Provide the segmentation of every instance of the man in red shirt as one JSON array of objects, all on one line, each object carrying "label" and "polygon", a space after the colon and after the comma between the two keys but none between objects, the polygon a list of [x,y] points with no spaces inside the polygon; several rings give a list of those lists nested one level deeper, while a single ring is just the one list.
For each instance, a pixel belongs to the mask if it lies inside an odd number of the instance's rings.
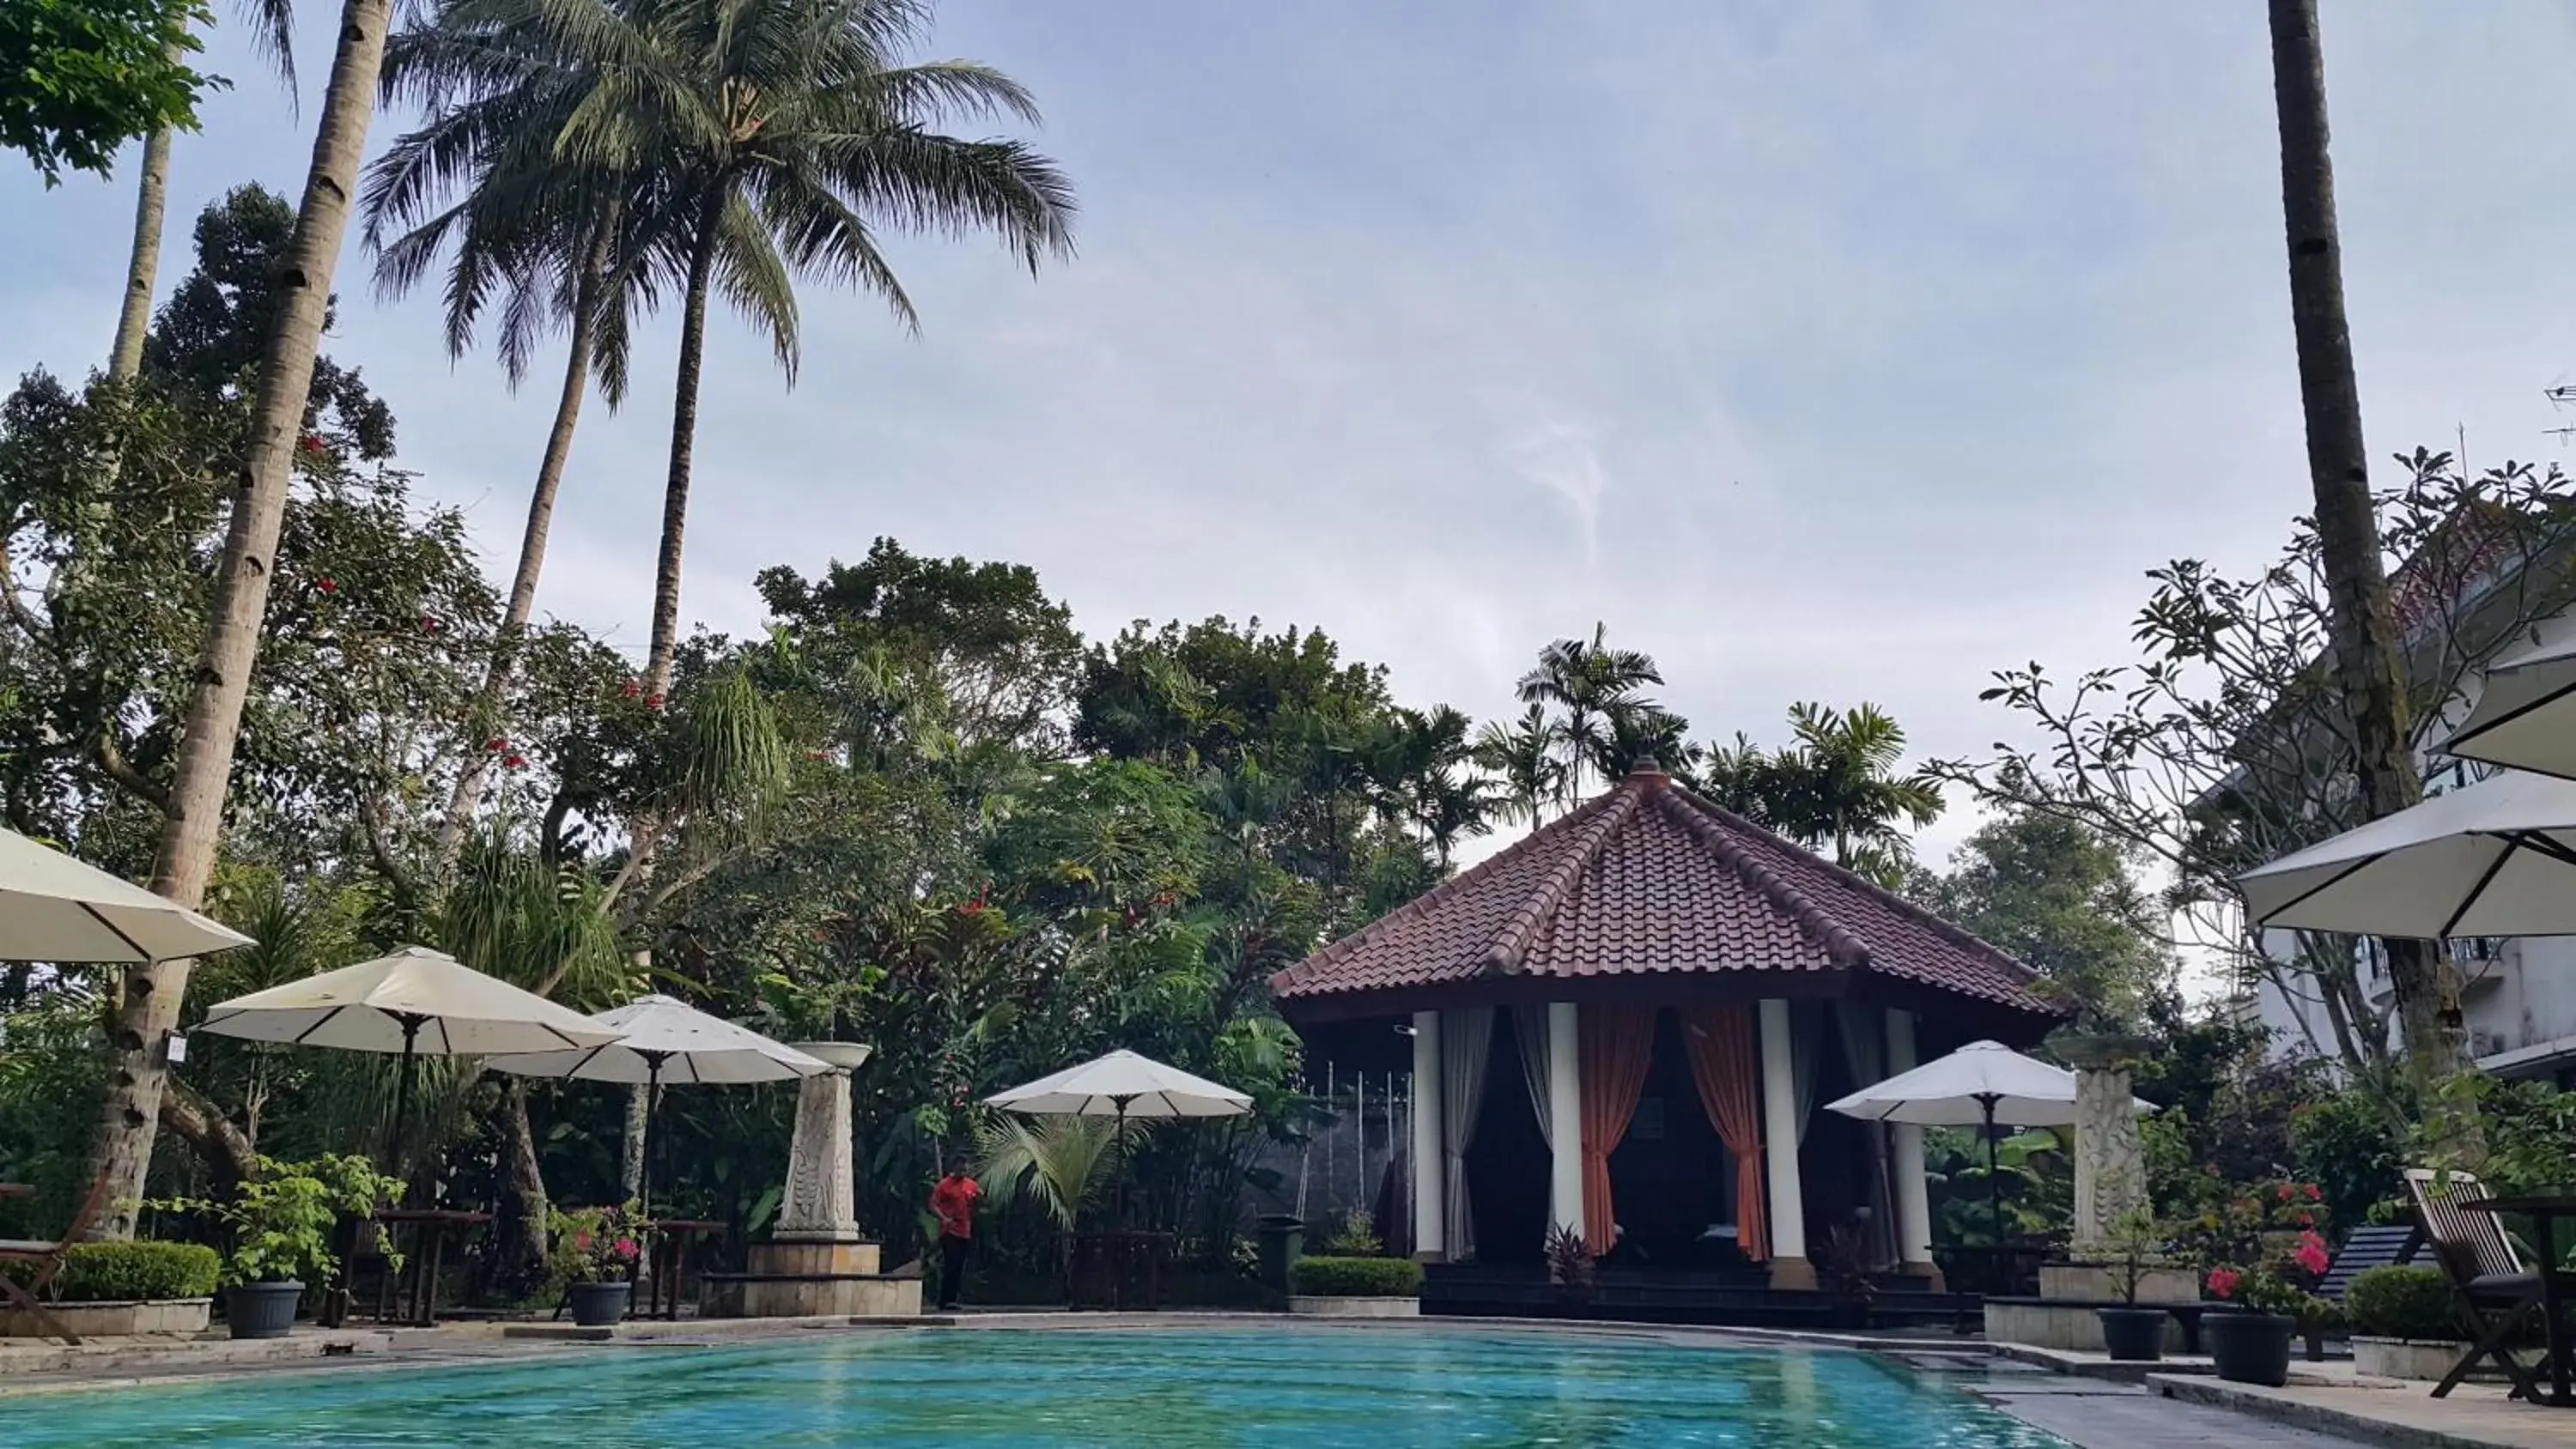
[{"label": "man in red shirt", "polygon": [[939,1223],[942,1264],[940,1284],[942,1309],[953,1310],[961,1307],[965,1264],[972,1242],[974,1209],[981,1192],[978,1183],[969,1175],[964,1157],[951,1158],[947,1173],[931,1192],[930,1205]]}]

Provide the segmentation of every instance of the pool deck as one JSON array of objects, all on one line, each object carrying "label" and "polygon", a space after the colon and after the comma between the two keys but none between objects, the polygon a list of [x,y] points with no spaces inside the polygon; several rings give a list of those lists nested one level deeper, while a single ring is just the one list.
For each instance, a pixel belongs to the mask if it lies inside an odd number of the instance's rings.
[{"label": "pool deck", "polygon": [[220,1380],[282,1373],[355,1372],[513,1362],[597,1352],[603,1347],[748,1343],[826,1333],[1004,1330],[1153,1331],[1198,1326],[1337,1327],[1382,1332],[1454,1331],[1606,1335],[1676,1343],[1793,1345],[1869,1351],[1943,1377],[2021,1420],[2090,1449],[2576,1449],[2576,1413],[2507,1402],[2500,1388],[2470,1385],[2443,1402],[2430,1399],[2425,1385],[2356,1377],[2348,1363],[2295,1364],[2292,1383],[2278,1391],[2218,1382],[2201,1362],[2166,1362],[2147,1372],[2090,1355],[2029,1351],[1946,1334],[1855,1336],[1792,1331],[1513,1319],[1341,1319],[1253,1312],[1126,1313],[998,1310],[894,1319],[742,1319],[628,1323],[606,1330],[545,1323],[483,1323],[358,1332],[299,1331],[282,1340],[243,1343],[220,1338],[93,1341],[79,1347],[0,1341],[0,1397],[122,1385]]}]

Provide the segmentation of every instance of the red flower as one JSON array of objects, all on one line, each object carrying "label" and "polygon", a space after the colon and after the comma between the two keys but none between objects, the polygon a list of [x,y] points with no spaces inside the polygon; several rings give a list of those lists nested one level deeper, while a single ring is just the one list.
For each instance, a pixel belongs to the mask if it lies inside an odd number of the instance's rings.
[{"label": "red flower", "polygon": [[505,751],[508,747],[508,743],[505,738],[495,737],[485,741],[484,748],[487,752],[497,753]]},{"label": "red flower", "polygon": [[2303,1228],[2312,1228],[2315,1222],[2314,1213],[2302,1212],[2296,1215],[2297,1225]]},{"label": "red flower", "polygon": [[587,1228],[575,1231],[573,1244],[575,1251],[587,1253],[591,1250],[593,1235]]},{"label": "red flower", "polygon": [[2307,1199],[2312,1202],[2321,1201],[2322,1196],[2321,1188],[2315,1184],[2307,1184],[2306,1189]]},{"label": "red flower", "polygon": [[314,587],[320,592],[327,595],[336,593],[336,583],[330,576],[321,576],[316,579]]},{"label": "red flower", "polygon": [[622,684],[620,691],[621,697],[631,699],[638,697],[642,692],[640,684],[634,680],[630,679]]},{"label": "red flower", "polygon": [[424,616],[421,621],[425,633],[436,633],[440,626],[434,617]]},{"label": "red flower", "polygon": [[2280,1202],[2290,1202],[2294,1195],[2294,1189],[2291,1184],[2282,1183],[2277,1190],[2277,1197]]},{"label": "red flower", "polygon": [[2321,1238],[2312,1231],[2303,1234],[2300,1242],[2291,1255],[2294,1261],[2305,1271],[2313,1275],[2322,1275],[2329,1267],[2329,1256]]},{"label": "red flower", "polygon": [[507,756],[503,761],[505,768],[514,770],[524,768],[526,764],[524,757],[518,754],[514,753]]},{"label": "red flower", "polygon": [[663,708],[664,698],[660,693],[652,693],[645,696],[645,705],[650,710],[658,711]]},{"label": "red flower", "polygon": [[2223,1299],[2232,1297],[2240,1281],[2241,1275],[2235,1270],[2221,1267],[2213,1269],[2208,1273],[2207,1284],[2211,1293]]},{"label": "red flower", "polygon": [[323,441],[318,435],[308,433],[301,436],[300,446],[303,451],[310,454],[317,454],[323,451],[324,447]]}]

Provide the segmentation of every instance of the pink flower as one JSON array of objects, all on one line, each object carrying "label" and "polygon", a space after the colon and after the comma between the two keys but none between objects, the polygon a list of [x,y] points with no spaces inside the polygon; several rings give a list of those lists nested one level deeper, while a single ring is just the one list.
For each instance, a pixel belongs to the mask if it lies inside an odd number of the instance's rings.
[{"label": "pink flower", "polygon": [[336,583],[330,576],[320,576],[315,582],[314,587],[324,595],[336,594]]},{"label": "pink flower", "polygon": [[2241,1276],[2236,1270],[2221,1267],[2210,1270],[2207,1280],[2208,1288],[2216,1296],[2223,1299],[2232,1297],[2239,1284]]},{"label": "pink flower", "polygon": [[637,1256],[638,1246],[633,1238],[621,1237],[614,1242],[612,1250],[615,1256],[621,1260],[631,1260]]},{"label": "pink flower", "polygon": [[2315,1184],[2307,1184],[2306,1189],[2307,1199],[2312,1202],[2321,1201],[2322,1196],[2321,1188]]},{"label": "pink flower", "polygon": [[2303,1228],[2313,1228],[2315,1220],[2314,1214],[2309,1212],[2302,1212],[2296,1215],[2296,1223]]},{"label": "pink flower", "polygon": [[2289,1183],[2283,1183],[2278,1187],[2277,1194],[2278,1200],[2285,1203],[2291,1201],[2294,1195],[2294,1188]]},{"label": "pink flower", "polygon": [[523,756],[514,753],[505,757],[503,761],[505,768],[514,770],[524,768],[526,763]]},{"label": "pink flower", "polygon": [[658,693],[652,693],[645,696],[645,705],[650,710],[658,711],[663,708],[664,696]]},{"label": "pink flower", "polygon": [[642,692],[641,686],[637,681],[630,679],[621,686],[620,693],[621,697],[631,699],[638,697]]}]

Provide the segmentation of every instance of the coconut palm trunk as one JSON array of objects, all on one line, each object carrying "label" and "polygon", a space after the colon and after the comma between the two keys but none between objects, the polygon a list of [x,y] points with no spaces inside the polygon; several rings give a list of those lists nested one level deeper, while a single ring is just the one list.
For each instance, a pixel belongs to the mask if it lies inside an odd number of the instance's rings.
[{"label": "coconut palm trunk", "polygon": [[439,833],[438,860],[453,865],[493,764],[492,752],[478,747],[490,723],[501,718],[505,692],[513,674],[542,570],[554,510],[589,379],[605,285],[609,235],[605,232],[578,280],[572,320],[570,349],[554,419],[532,494],[511,590],[473,717],[477,724],[467,744],[467,756]]},{"label": "coconut palm trunk", "polygon": [[[2422,798],[2410,737],[2410,710],[2375,516],[2343,288],[2316,0],[2269,0],[2292,311],[2321,564],[2327,586],[2335,673],[2352,731],[2360,791],[2366,813],[2373,820],[2406,808]],[[2426,1086],[2465,1063],[2459,975],[2443,953],[2426,942],[2387,940],[2385,944],[2410,1070]]]},{"label": "coconut palm trunk", "polygon": [[690,486],[708,303],[722,217],[731,183],[721,176],[709,187],[691,253],[679,350],[666,494],[658,559],[646,685],[648,696],[668,697],[678,634],[685,524]]},{"label": "coconut palm trunk", "polygon": [[139,373],[157,276],[157,263],[162,233],[173,132],[167,127],[155,131],[146,141],[141,163],[136,212],[125,290],[110,358],[109,377],[116,382],[131,382]]},{"label": "coconut palm trunk", "polygon": [[[258,396],[217,578],[208,630],[180,740],[151,886],[159,893],[192,908],[201,902],[216,859],[240,723],[260,640],[296,445],[299,441],[315,359],[372,117],[391,0],[346,0],[305,190],[280,276],[277,307],[261,365]],[[166,1040],[177,1019],[188,962],[131,967],[124,979],[112,1031],[113,1060],[91,1167],[108,1180],[108,1204],[93,1234],[105,1238],[131,1237],[149,1165],[166,1074]]]}]

